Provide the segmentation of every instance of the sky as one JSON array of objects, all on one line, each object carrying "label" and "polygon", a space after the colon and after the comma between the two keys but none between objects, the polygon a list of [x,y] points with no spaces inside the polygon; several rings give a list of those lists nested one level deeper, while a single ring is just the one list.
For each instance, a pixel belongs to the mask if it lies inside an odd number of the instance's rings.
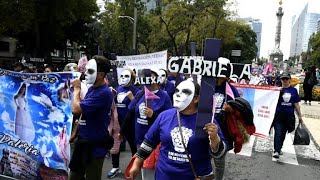
[{"label": "sky", "polygon": [[[262,35],[260,55],[265,58],[269,58],[269,53],[274,49],[275,43],[274,41],[277,21],[276,12],[279,6],[279,0],[234,0],[237,1],[237,5],[231,8],[234,10],[237,10],[239,17],[251,17],[255,19],[259,19],[262,23]],[[284,59],[288,59],[289,55],[290,48],[291,28],[291,23],[293,15],[299,15],[307,2],[309,2],[309,7],[308,12],[320,13],[320,0],[282,0],[283,4],[282,5],[284,13],[282,20],[281,43],[280,49],[284,52]],[[100,6],[104,4],[103,0],[97,0],[97,2]]]},{"label": "sky", "polygon": [[[260,55],[267,59],[269,54],[275,45],[275,34],[277,21],[276,12],[279,6],[279,0],[236,0],[238,5],[233,8],[237,9],[239,17],[251,17],[255,19],[259,19],[262,23],[262,31],[261,50]],[[309,7],[308,12],[320,13],[320,0],[284,0],[282,5],[284,13],[282,20],[281,43],[280,48],[284,54],[284,59],[288,59],[289,55],[290,48],[291,28],[291,23],[293,15],[299,15],[306,3],[309,2]]]}]

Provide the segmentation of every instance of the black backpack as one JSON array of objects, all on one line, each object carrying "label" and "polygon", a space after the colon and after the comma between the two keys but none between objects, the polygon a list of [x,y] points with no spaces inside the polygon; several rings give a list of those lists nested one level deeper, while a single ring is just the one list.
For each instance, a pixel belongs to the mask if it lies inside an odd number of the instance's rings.
[{"label": "black backpack", "polygon": [[317,78],[316,77],[314,73],[311,73],[310,78],[308,80],[308,84],[313,86],[318,84]]}]

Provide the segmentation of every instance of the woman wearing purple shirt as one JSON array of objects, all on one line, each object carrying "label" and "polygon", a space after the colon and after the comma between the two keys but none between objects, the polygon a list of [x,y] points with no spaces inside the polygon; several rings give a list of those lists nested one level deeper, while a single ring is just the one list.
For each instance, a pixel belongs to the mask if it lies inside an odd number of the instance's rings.
[{"label": "woman wearing purple shirt", "polygon": [[299,122],[302,122],[302,118],[299,103],[301,100],[299,95],[297,91],[294,87],[290,86],[290,82],[291,78],[290,74],[286,72],[284,72],[280,77],[282,85],[282,90],[281,90],[273,122],[273,126],[275,131],[274,140],[274,150],[273,157],[275,158],[279,158],[279,156],[283,154],[282,153],[281,151],[286,135],[287,132],[292,132],[295,128],[295,116],[294,111],[296,110],[298,116]]},{"label": "woman wearing purple shirt", "polygon": [[[167,93],[160,89],[159,84],[154,83],[147,86],[148,90],[155,95],[159,97],[159,99],[146,100],[146,97],[144,92],[139,91],[136,97],[130,104],[128,108],[132,113],[132,118],[127,117],[121,129],[121,134],[124,134],[127,130],[127,132],[134,128],[135,136],[135,142],[137,147],[140,147],[144,139],[145,134],[146,134],[153,123],[160,113],[164,111],[172,108],[172,104],[170,98]],[[142,175],[142,179],[145,180],[154,179],[154,170],[152,169],[143,168]],[[159,71],[155,69],[151,70],[144,70],[145,77],[149,76],[154,77],[154,76],[158,77]],[[131,127],[130,119],[134,119],[134,127]],[[142,93],[144,94],[140,97],[137,97]]]},{"label": "woman wearing purple shirt", "polygon": [[130,171],[130,178],[134,179],[140,170],[144,161],[158,144],[161,143],[160,152],[155,175],[155,179],[160,180],[164,179],[167,180],[189,180],[196,179],[200,177],[205,177],[209,179],[213,179],[213,175],[211,161],[211,157],[220,158],[226,151],[225,141],[217,122],[209,123],[203,128],[208,134],[209,138],[201,139],[195,135],[196,125],[197,110],[199,98],[199,85],[192,82],[190,79],[181,82],[177,87],[173,97],[174,101],[174,108],[166,111],[160,114],[148,132],[136,155],[136,158]]},{"label": "woman wearing purple shirt", "polygon": [[[139,89],[134,86],[135,77],[136,77],[134,72],[130,69],[127,69],[122,72],[118,81],[119,85],[117,89],[117,95],[115,99],[116,107],[117,105],[118,118],[120,126],[121,126],[124,121],[126,114],[128,111],[128,107],[131,102],[134,98],[139,90]],[[116,154],[112,154],[112,161],[113,167],[107,175],[108,178],[112,178],[116,176],[117,174],[121,172],[119,168],[119,163],[120,151]],[[137,150],[136,146],[134,142],[133,138],[129,139],[127,139],[128,143],[129,143],[132,154],[135,154]],[[121,141],[123,142],[125,146],[126,141]],[[133,137],[134,135],[135,134],[130,135]]]}]

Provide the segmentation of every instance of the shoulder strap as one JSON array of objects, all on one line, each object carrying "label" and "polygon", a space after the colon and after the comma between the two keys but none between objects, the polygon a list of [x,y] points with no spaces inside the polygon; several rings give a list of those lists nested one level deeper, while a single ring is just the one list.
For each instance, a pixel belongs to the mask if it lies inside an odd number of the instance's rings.
[{"label": "shoulder strap", "polygon": [[139,92],[141,93],[138,93],[134,99],[133,106],[131,107],[135,107],[138,102],[144,94],[144,89],[143,89]]},{"label": "shoulder strap", "polygon": [[181,122],[180,115],[177,109],[177,116],[179,129],[182,142],[184,148],[188,158],[192,171],[193,174],[195,178],[198,178],[198,176],[197,176],[195,168],[191,160],[191,158],[186,146],[184,141],[182,128],[181,127]]}]

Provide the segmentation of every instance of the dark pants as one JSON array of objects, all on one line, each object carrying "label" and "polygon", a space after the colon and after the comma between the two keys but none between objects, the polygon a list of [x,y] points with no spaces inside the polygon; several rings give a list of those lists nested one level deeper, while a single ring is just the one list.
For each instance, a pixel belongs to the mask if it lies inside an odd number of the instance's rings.
[{"label": "dark pants", "polygon": [[281,149],[282,149],[283,143],[285,139],[288,127],[286,123],[285,119],[276,119],[273,124],[275,132],[274,139],[274,151],[280,153]]},{"label": "dark pants", "polygon": [[69,180],[101,180],[103,163],[105,158],[103,157],[101,158],[92,158],[92,160],[87,165],[85,169],[85,171],[81,172],[75,172],[71,171],[70,173]]},{"label": "dark pants", "polygon": [[312,100],[312,94],[313,86],[312,86],[308,84],[304,84],[303,86],[304,94],[304,101],[307,102],[307,101],[311,102]]},{"label": "dark pants", "polygon": [[226,153],[220,158],[213,158],[214,162],[214,170],[215,180],[222,180],[224,175],[225,165],[225,158],[227,153]]},{"label": "dark pants", "polygon": [[[112,154],[112,160],[113,168],[119,168],[119,160],[120,156],[120,152],[119,150],[118,154]],[[132,156],[136,154],[137,150],[136,144],[133,142],[129,140],[128,139],[128,143],[129,145],[131,150]]]}]

